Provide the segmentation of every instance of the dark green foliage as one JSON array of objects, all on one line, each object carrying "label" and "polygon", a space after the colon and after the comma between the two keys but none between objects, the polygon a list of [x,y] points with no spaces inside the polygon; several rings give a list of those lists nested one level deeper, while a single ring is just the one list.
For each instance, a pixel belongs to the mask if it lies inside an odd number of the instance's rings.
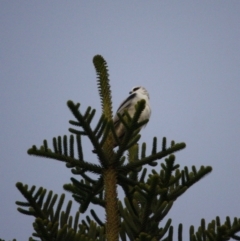
[{"label": "dark green foliage", "polygon": [[[33,233],[33,237],[38,238],[42,240],[79,240],[81,237],[81,240],[104,240],[104,228],[99,226],[95,222],[91,221],[87,223],[79,224],[80,213],[78,212],[76,213],[74,219],[70,214],[72,203],[73,202],[69,201],[64,211],[62,211],[65,197],[63,193],[57,203],[58,196],[51,191],[47,195],[46,189],[40,188],[34,193],[36,189],[34,185],[29,191],[27,185],[24,186],[20,183],[15,184],[19,190],[23,195],[26,198],[27,202],[16,202],[16,204],[20,206],[18,209],[19,212],[36,217],[33,225],[35,232]],[[25,207],[24,209],[20,207]]]},{"label": "dark green foliage", "polygon": [[104,60],[102,56],[98,55],[96,55],[93,59],[93,63],[95,67],[97,75],[97,83],[100,97],[102,106],[102,112],[108,120],[112,119],[112,102],[111,91],[109,81],[109,76],[108,72],[107,65],[106,61]]},{"label": "dark green foliage", "polygon": [[[116,183],[123,189],[125,196],[123,200],[118,199],[116,206],[118,210],[120,228],[117,226],[121,240],[148,241],[158,240],[167,241],[173,240],[173,229],[171,225],[172,219],[164,220],[166,216],[177,199],[194,184],[211,172],[213,168],[201,166],[198,170],[194,165],[190,170],[187,166],[182,169],[176,162],[174,153],[185,148],[185,143],[176,143],[172,140],[170,146],[164,136],[159,150],[158,140],[155,136],[150,150],[151,154],[147,154],[147,143],[137,144],[140,138],[139,128],[146,124],[148,120],[139,123],[138,120],[145,106],[145,100],[137,102],[135,115],[131,118],[127,112],[118,117],[127,131],[121,143],[115,132],[112,120],[112,105],[108,71],[106,61],[98,54],[93,60],[97,75],[97,83],[102,106],[102,113],[96,126],[92,128],[91,123],[96,112],[89,106],[83,114],[80,110],[80,105],[68,100],[67,104],[75,119],[68,122],[78,129],[69,128],[70,136],[59,136],[53,138],[52,150],[45,139],[40,149],[34,146],[28,150],[28,154],[43,157],[49,158],[63,162],[73,175],[69,184],[64,184],[64,189],[72,194],[73,199],[79,204],[79,211],[74,216],[70,216],[72,201],[68,202],[65,208],[63,206],[65,197],[63,193],[59,198],[56,194],[41,187],[37,189],[33,186],[29,188],[21,183],[15,184],[25,198],[25,202],[17,202],[19,212],[34,217],[34,232],[29,240],[55,241],[66,240],[97,241],[110,240],[107,235],[108,225],[103,217],[99,217],[97,210],[101,208],[106,210],[108,206],[104,196],[106,192],[104,183],[106,171],[114,171]],[[190,241],[220,241],[232,239],[240,240],[236,233],[240,231],[240,219],[234,218],[233,223],[228,216],[222,225],[218,217],[206,226],[203,218],[199,227],[195,233],[194,226],[190,226]],[[82,146],[82,140],[86,136],[92,143],[95,160],[98,159],[99,163],[95,164],[86,160]],[[80,213],[88,210],[90,203],[95,208],[90,210],[91,215],[80,221]],[[180,223],[177,231],[178,241],[184,240],[182,236],[183,227]],[[113,150],[113,141],[120,145]],[[95,175],[91,177],[90,173]]]},{"label": "dark green foliage", "polygon": [[206,229],[206,227],[205,220],[203,219],[201,220],[201,224],[198,229],[198,231],[194,232],[194,228],[192,225],[190,228],[190,240],[193,241],[219,241],[230,240],[231,237],[234,240],[240,240],[240,236],[234,234],[237,232],[239,232],[240,228],[240,219],[234,218],[233,223],[228,216],[225,221],[222,225],[219,217],[216,217],[216,219],[209,223],[207,227]]},{"label": "dark green foliage", "polygon": [[[197,177],[198,173],[186,182],[181,182],[181,171],[178,169],[178,165],[174,165],[175,159],[173,155],[171,155],[165,160],[165,164],[161,164],[163,168],[158,174],[154,169],[144,184],[143,176],[140,177],[141,182],[136,180],[136,185],[130,188],[124,190],[131,190],[132,195],[128,195],[125,199],[125,209],[121,204],[120,212],[123,219],[123,227],[128,236],[132,240],[136,239],[143,232],[153,239],[160,240],[167,232],[171,222],[170,219],[166,224],[165,228],[159,227],[159,224],[168,213],[176,199],[186,191],[190,183],[194,182]],[[202,168],[200,171],[202,176],[202,177],[211,171],[210,167]],[[185,173],[184,169],[182,173]]]}]

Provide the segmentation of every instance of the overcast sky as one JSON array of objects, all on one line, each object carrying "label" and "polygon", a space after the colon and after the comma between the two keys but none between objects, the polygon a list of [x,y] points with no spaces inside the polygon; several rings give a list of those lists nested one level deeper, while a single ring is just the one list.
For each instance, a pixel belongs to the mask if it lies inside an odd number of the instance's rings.
[{"label": "overcast sky", "polygon": [[[14,185],[19,181],[29,185],[41,186],[60,194],[64,192],[62,186],[70,181],[71,173],[61,162],[27,155],[27,151],[34,143],[39,147],[46,138],[50,145],[53,137],[68,134],[69,122],[73,117],[66,105],[68,99],[81,103],[81,110],[85,111],[89,105],[96,109],[95,123],[101,114],[101,109],[96,82],[96,76],[92,60],[95,54],[101,54],[108,62],[112,91],[114,112],[133,86],[142,85],[149,91],[152,110],[151,120],[143,131],[140,143],[146,142],[149,155],[153,137],[157,135],[160,149],[162,136],[167,137],[168,143],[172,140],[186,143],[188,148],[176,154],[176,161],[182,168],[196,166],[197,170],[202,165],[214,167],[212,173],[191,188],[175,202],[174,206],[163,223],[172,217],[174,227],[183,222],[184,240],[188,239],[189,226],[192,224],[197,228],[202,217],[208,223],[218,215],[223,223],[226,216],[240,218],[240,94],[240,0],[218,1],[102,1],[20,1],[4,0],[0,2],[1,61],[0,80],[0,145],[1,155],[0,170],[1,174],[0,191],[0,238],[7,240],[28,240],[32,233],[32,218],[18,213],[15,201],[26,201]],[[98,162],[91,152],[92,148],[89,142],[85,142],[85,157],[87,161]],[[71,200],[71,195],[67,194],[66,200]],[[74,210],[79,206],[75,205]]]}]

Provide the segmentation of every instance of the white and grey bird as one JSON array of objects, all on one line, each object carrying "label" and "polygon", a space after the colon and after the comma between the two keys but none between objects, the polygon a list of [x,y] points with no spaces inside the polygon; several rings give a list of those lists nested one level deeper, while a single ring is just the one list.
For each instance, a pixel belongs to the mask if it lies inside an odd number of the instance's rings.
[{"label": "white and grey bird", "polygon": [[[116,134],[120,141],[124,136],[125,132],[125,128],[123,124],[121,122],[118,116],[118,114],[123,115],[126,110],[132,118],[133,117],[135,113],[135,106],[137,102],[143,99],[145,100],[145,107],[140,116],[138,122],[140,122],[150,118],[151,112],[150,104],[149,99],[149,95],[147,91],[144,87],[140,86],[137,86],[132,89],[129,93],[130,95],[122,102],[117,110],[116,115],[115,115],[113,120]],[[141,128],[147,125],[145,125],[139,129],[143,129]],[[117,145],[116,143],[115,146]]]}]

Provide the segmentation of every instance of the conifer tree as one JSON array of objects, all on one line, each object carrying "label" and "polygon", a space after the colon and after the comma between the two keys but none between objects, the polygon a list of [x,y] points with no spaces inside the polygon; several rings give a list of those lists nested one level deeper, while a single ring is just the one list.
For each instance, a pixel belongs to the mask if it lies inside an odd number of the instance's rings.
[{"label": "conifer tree", "polygon": [[[51,149],[46,139],[43,141],[43,145],[38,148],[34,146],[28,150],[28,154],[57,160],[65,164],[67,168],[71,170],[73,176],[70,184],[65,184],[64,189],[72,194],[73,199],[79,204],[79,211],[72,216],[70,214],[72,201],[68,202],[63,211],[64,194],[58,195],[41,187],[25,185],[19,182],[15,185],[27,201],[17,201],[18,212],[35,217],[33,224],[34,231],[29,240],[55,241],[108,241],[127,240],[142,241],[173,240],[173,228],[171,224],[171,219],[165,220],[166,216],[178,198],[193,185],[213,170],[210,166],[202,166],[198,169],[194,166],[189,170],[188,166],[180,170],[180,165],[176,163],[176,159],[174,153],[185,148],[185,143],[176,143],[172,140],[169,146],[165,137],[161,141],[160,148],[156,137],[153,137],[150,156],[146,154],[146,142],[139,146],[138,142],[140,138],[138,131],[141,126],[147,123],[147,121],[137,122],[145,106],[145,100],[137,102],[135,115],[131,118],[127,112],[119,117],[126,130],[123,142],[119,140],[114,130],[111,92],[107,64],[101,55],[96,55],[93,60],[97,75],[97,82],[102,108],[102,113],[96,126],[91,125],[96,110],[88,107],[85,111],[81,110],[79,103],[68,101],[67,105],[75,119],[68,122],[75,128],[69,128],[70,136],[54,137]],[[195,230],[191,225],[189,241],[223,240],[240,240],[236,233],[240,231],[240,219],[235,217],[232,221],[227,217],[223,224],[217,216],[213,221],[206,225],[205,220],[201,219],[200,226]],[[87,138],[91,141],[94,150],[93,157],[98,160],[98,164],[91,163],[84,158],[84,151],[82,147],[82,138]],[[105,211],[105,218],[101,217],[93,209],[89,210],[89,204],[102,207]],[[183,225],[177,227],[178,241],[183,240],[182,233]],[[118,196],[117,187],[122,187],[125,196],[123,199]],[[87,212],[91,213],[83,220],[80,213]],[[91,178],[91,173],[96,174],[97,178]],[[118,147],[114,148],[114,143],[119,143]],[[152,169],[148,175],[148,169]]]}]

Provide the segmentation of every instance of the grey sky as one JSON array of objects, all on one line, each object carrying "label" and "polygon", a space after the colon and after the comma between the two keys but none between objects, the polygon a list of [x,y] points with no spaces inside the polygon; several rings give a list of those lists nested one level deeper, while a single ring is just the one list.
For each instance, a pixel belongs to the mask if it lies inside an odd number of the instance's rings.
[{"label": "grey sky", "polygon": [[[157,135],[160,149],[162,136],[166,136],[168,141],[186,142],[188,148],[176,154],[176,160],[182,167],[195,165],[199,169],[201,165],[209,165],[213,167],[213,172],[191,188],[177,200],[168,217],[172,217],[175,228],[182,221],[186,240],[191,223],[197,228],[202,217],[209,223],[218,214],[223,222],[226,216],[240,217],[240,174],[240,116],[239,112],[240,94],[240,1],[130,1],[10,1],[0,1],[1,54],[0,89],[0,135],[1,157],[0,168],[1,172],[0,193],[0,238],[8,240],[15,238],[26,241],[32,232],[32,219],[17,212],[15,200],[25,200],[15,187],[17,180],[29,185],[42,186],[57,193],[63,193],[62,185],[69,182],[71,174],[61,162],[29,156],[25,152],[35,143],[38,147],[45,138],[50,144],[53,136],[68,134],[68,120],[73,119],[66,105],[68,99],[81,103],[81,110],[85,110],[89,105],[97,109],[95,123],[101,112],[96,83],[96,76],[92,61],[94,55],[101,53],[108,63],[112,89],[114,112],[132,87],[141,84],[149,90],[152,109],[151,120],[143,131],[140,143],[146,142],[150,153],[153,137]],[[85,142],[86,151],[85,160],[96,162],[89,142]],[[67,194],[67,201],[72,197]]]}]

